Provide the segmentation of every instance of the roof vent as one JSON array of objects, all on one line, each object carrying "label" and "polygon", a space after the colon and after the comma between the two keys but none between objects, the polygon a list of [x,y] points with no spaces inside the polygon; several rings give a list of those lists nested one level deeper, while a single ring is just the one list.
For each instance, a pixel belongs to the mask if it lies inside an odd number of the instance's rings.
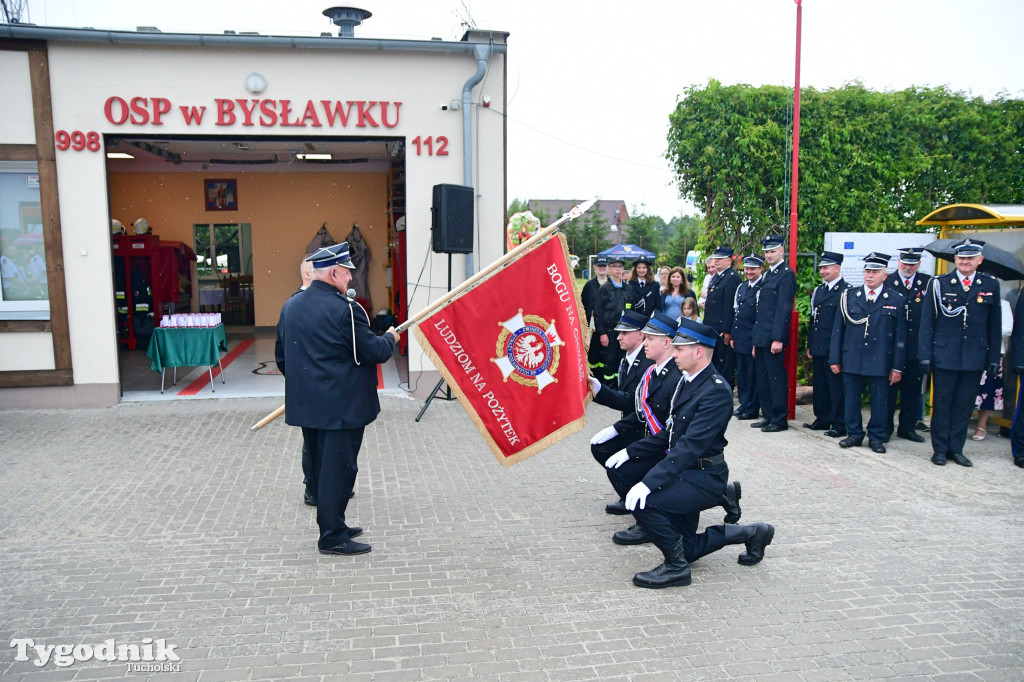
[{"label": "roof vent", "polygon": [[332,7],[323,11],[323,15],[331,19],[333,23],[339,27],[339,37],[354,37],[354,28],[373,15],[370,12],[362,9],[351,7]]}]

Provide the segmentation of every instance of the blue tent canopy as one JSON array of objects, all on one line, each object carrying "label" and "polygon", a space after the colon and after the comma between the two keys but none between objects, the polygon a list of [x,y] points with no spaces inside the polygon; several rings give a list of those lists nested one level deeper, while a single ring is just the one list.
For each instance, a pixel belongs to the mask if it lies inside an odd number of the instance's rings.
[{"label": "blue tent canopy", "polygon": [[643,249],[633,244],[619,244],[598,253],[599,256],[613,257],[622,258],[626,260],[633,260],[641,256],[644,256],[652,260],[656,257],[654,253]]}]

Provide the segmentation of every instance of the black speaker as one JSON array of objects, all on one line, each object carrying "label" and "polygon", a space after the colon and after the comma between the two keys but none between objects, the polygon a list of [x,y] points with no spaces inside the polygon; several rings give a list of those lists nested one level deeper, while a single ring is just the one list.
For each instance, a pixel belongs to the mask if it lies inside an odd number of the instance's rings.
[{"label": "black speaker", "polygon": [[432,228],[432,250],[437,253],[473,253],[473,222],[474,206],[473,187],[445,184],[433,185]]}]

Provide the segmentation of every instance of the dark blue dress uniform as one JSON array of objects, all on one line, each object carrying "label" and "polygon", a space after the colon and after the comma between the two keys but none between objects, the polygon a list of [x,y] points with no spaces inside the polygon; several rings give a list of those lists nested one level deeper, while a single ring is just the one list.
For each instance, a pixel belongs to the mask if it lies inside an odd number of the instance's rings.
[{"label": "dark blue dress uniform", "polygon": [[[1009,362],[1019,376],[1024,376],[1024,295],[1018,295],[1014,310],[1014,317],[1009,350],[1010,355]],[[1021,409],[1021,403],[1024,398],[1024,390],[1018,391],[1016,408],[1011,427],[1011,449],[1014,461],[1017,466],[1024,468],[1024,414]]]},{"label": "dark blue dress uniform", "polygon": [[[349,528],[345,521],[345,511],[358,471],[357,458],[365,426],[375,420],[380,410],[377,392],[377,365],[391,357],[395,349],[395,340],[389,333],[379,338],[372,331],[365,311],[325,281],[314,280],[308,289],[285,302],[277,329],[275,357],[279,369],[285,377],[285,420],[287,424],[302,427],[304,439],[310,444],[317,487],[317,520],[320,530],[319,549],[328,550],[349,542]],[[343,243],[326,249],[340,252],[343,246],[344,262],[348,262],[347,245]]]},{"label": "dark blue dress uniform", "polygon": [[660,285],[656,282],[650,282],[643,280],[627,281],[626,300],[625,307],[649,317],[655,312],[662,311],[662,300],[660,290]]},{"label": "dark blue dress uniform", "polygon": [[886,438],[885,425],[890,371],[902,371],[904,365],[906,336],[904,299],[898,292],[892,291],[883,284],[876,292],[875,302],[869,302],[863,287],[846,289],[840,296],[840,310],[834,322],[829,363],[841,365],[845,394],[845,426],[849,441],[858,446],[863,439],[864,431],[861,413],[861,395],[866,384],[869,390],[871,415],[867,428],[868,441],[879,448]]},{"label": "dark blue dress uniform", "polygon": [[636,440],[645,437],[646,425],[636,410],[635,397],[636,389],[647,369],[653,366],[653,362],[647,358],[642,346],[633,361],[629,364],[624,357],[618,372],[620,389],[605,386],[594,396],[594,402],[621,411],[621,418],[613,424],[618,435],[605,442],[591,445],[592,456],[603,466],[609,457]]},{"label": "dark blue dress uniform", "polygon": [[[788,429],[787,421],[789,390],[787,373],[785,367],[785,346],[789,341],[790,321],[794,306],[796,287],[796,275],[784,260],[765,274],[758,294],[755,327],[753,333],[755,371],[757,375],[758,395],[764,420],[754,423],[772,431]],[[781,341],[784,345],[782,352],[771,353],[772,341]],[[781,238],[767,237],[765,241],[765,248],[771,248],[769,244],[781,244]]]},{"label": "dark blue dress uniform", "polygon": [[815,418],[811,428],[828,428],[830,437],[846,434],[844,406],[843,376],[833,374],[830,368],[829,357],[831,350],[832,335],[842,293],[850,286],[840,277],[829,284],[824,282],[813,289],[811,297],[811,316],[807,330],[808,348],[813,364],[813,411]]},{"label": "dark blue dress uniform", "polygon": [[747,281],[742,282],[737,288],[735,296],[732,340],[737,369],[736,383],[738,403],[737,415],[745,419],[757,417],[760,411],[760,403],[758,398],[754,360],[752,356],[753,342],[753,332],[756,316],[756,299],[764,275],[752,285]]},{"label": "dark blue dress uniform", "polygon": [[[914,275],[909,288],[898,270],[887,278],[885,286],[902,294],[906,302],[906,356],[904,372],[901,381],[889,387],[888,408],[886,428],[888,436],[893,433],[895,425],[895,415],[898,399],[900,407],[897,434],[901,436],[916,436],[916,425],[921,416],[921,403],[923,376],[919,366],[919,342],[921,319],[928,287],[931,277],[919,272]],[[901,252],[901,259],[908,258]],[[914,440],[921,440],[918,435]]]},{"label": "dark blue dress uniform", "polygon": [[[947,457],[965,466],[972,464],[962,455],[968,427],[983,370],[999,363],[1001,334],[1001,312],[998,282],[989,275],[977,271],[969,286],[964,285],[959,271],[934,277],[927,291],[921,322],[919,353],[921,363],[928,365],[933,373],[933,409],[931,422],[932,462],[944,465]],[[967,247],[984,243],[976,240],[962,240],[957,256],[964,253],[963,242],[968,242]]]},{"label": "dark blue dress uniform", "polygon": [[[721,341],[721,334],[733,334],[735,292],[743,280],[733,267],[728,267],[713,276],[708,286],[703,313],[702,322],[715,330],[719,336],[719,342],[715,347],[713,362],[716,369],[732,387],[734,381],[736,361],[733,349]],[[720,246],[710,257],[715,258],[731,258],[733,254],[732,249]]]}]

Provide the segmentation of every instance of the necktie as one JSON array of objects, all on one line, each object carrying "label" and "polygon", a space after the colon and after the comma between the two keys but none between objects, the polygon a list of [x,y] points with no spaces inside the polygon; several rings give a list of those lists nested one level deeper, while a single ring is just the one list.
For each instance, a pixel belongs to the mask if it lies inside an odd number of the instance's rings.
[{"label": "necktie", "polygon": [[875,298],[875,291],[871,290],[873,291],[869,291],[868,298],[868,302],[874,302]]},{"label": "necktie", "polygon": [[969,288],[970,284],[970,279],[968,278],[964,278],[963,280],[963,284],[965,288]]},{"label": "necktie", "polygon": [[618,375],[618,379],[619,387],[621,388],[625,382],[625,378],[626,372],[628,366],[627,362],[624,357],[620,362],[619,370]]},{"label": "necktie", "polygon": [[908,289],[911,287],[911,283],[909,278],[908,278],[906,279],[905,280],[905,285]]}]

